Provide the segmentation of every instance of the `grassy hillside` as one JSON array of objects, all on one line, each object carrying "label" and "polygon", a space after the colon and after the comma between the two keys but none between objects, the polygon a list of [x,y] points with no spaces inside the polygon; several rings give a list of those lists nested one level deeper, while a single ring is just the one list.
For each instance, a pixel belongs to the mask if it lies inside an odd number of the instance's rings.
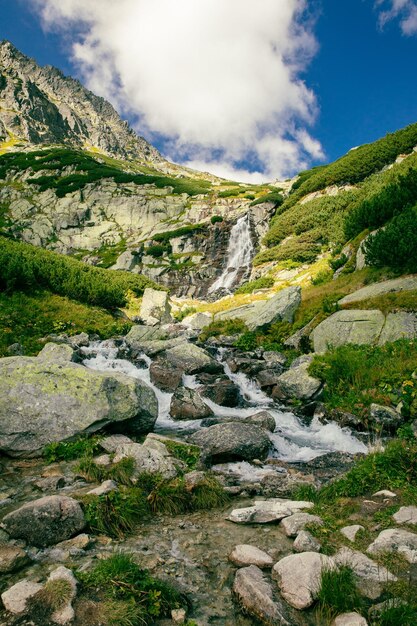
[{"label": "grassy hillside", "polygon": [[[368,230],[380,227],[417,202],[417,154],[411,151],[417,143],[417,123],[376,142],[354,150],[332,164],[302,173],[288,198],[277,210],[264,241],[267,248],[255,257],[255,266],[270,261],[282,261],[291,260],[299,263],[312,262],[319,253],[329,249],[337,252],[343,244]],[[392,165],[398,155],[407,153],[408,157]],[[334,188],[326,193],[325,189],[338,184],[341,189]],[[314,192],[314,196],[306,197]]]}]

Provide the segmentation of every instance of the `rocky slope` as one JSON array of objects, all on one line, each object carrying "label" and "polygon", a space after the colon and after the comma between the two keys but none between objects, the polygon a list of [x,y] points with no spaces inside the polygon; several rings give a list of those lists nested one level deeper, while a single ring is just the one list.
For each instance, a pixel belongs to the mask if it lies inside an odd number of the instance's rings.
[{"label": "rocky slope", "polygon": [[0,45],[0,140],[22,145],[59,144],[93,148],[121,158],[137,158],[143,161],[156,162],[163,162],[162,157],[154,147],[140,137],[123,121],[109,103],[86,89],[76,80],[65,76],[56,68],[49,66],[41,67],[33,60],[20,53],[9,41],[2,41]]}]

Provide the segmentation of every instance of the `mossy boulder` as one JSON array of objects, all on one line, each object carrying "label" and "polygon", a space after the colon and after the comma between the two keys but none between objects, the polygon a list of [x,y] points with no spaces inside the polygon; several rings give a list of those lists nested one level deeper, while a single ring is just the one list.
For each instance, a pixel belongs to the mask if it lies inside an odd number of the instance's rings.
[{"label": "mossy boulder", "polygon": [[71,361],[72,351],[69,347],[47,344],[38,357],[25,357],[19,356],[0,359],[0,450],[12,456],[32,455],[40,452],[46,444],[69,439],[82,433],[91,433],[110,425],[113,430],[130,430],[136,433],[145,433],[151,431],[158,415],[158,404],[153,390],[143,382],[118,373],[98,372]]}]

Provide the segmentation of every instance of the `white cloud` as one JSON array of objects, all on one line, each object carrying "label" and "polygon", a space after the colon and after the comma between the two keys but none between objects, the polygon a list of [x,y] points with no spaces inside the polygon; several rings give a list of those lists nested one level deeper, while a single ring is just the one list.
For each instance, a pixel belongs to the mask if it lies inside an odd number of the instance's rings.
[{"label": "white cloud", "polygon": [[417,34],[417,4],[416,0],[376,0],[375,5],[380,11],[378,19],[378,23],[382,29],[390,21],[398,19],[403,34],[409,36]]},{"label": "white cloud", "polygon": [[273,178],[285,176],[305,166],[312,159],[324,158],[320,143],[311,137],[307,129],[315,120],[317,107],[315,95],[300,77],[318,48],[312,32],[312,23],[306,16],[306,0],[199,0],[59,0],[31,0],[41,14],[45,27],[60,30],[71,37],[73,58],[89,88],[113,102],[120,112],[137,118],[137,130],[149,138],[162,137],[165,154],[182,163],[197,162],[208,171],[231,171],[247,179],[252,177],[246,170],[253,170],[258,178]]}]

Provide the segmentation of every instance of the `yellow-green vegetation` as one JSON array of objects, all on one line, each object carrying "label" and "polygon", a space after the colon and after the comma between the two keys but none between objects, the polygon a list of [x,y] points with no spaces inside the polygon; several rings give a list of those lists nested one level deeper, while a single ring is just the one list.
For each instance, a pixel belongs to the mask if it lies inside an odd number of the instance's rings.
[{"label": "yellow-green vegetation", "polygon": [[215,320],[203,329],[199,336],[199,342],[205,342],[210,337],[214,337],[222,335],[230,336],[243,333],[249,331],[244,321],[238,318],[228,320]]},{"label": "yellow-green vegetation", "polygon": [[172,456],[177,459],[183,462],[187,467],[188,471],[191,471],[195,469],[199,463],[200,459],[200,447],[193,445],[166,439],[164,440],[164,444]]},{"label": "yellow-green vegetation", "polygon": [[251,293],[256,290],[261,289],[270,288],[274,286],[274,279],[270,276],[263,276],[259,278],[248,282],[243,284],[235,292],[235,294],[240,294]]},{"label": "yellow-green vegetation", "polygon": [[28,600],[27,609],[33,624],[40,625],[52,624],[51,617],[54,611],[61,609],[72,599],[73,594],[73,590],[69,581],[65,579],[57,579],[49,581],[33,596]]},{"label": "yellow-green vegetation", "polygon": [[97,334],[103,339],[126,333],[132,325],[128,320],[115,318],[109,311],[77,302],[66,297],[53,294],[48,291],[24,292],[19,290],[11,292],[0,292],[0,356],[8,356],[7,347],[15,343],[21,343],[26,355],[33,355],[38,353],[42,347],[40,339],[51,334],[58,334],[64,332],[70,335],[85,332],[92,334]]},{"label": "yellow-green vegetation", "polygon": [[[117,184],[132,183],[139,185],[151,184],[158,188],[170,187],[175,194],[185,193],[191,196],[208,193],[211,188],[211,183],[204,180],[197,180],[183,177],[173,178],[156,173],[152,174],[146,174],[127,172],[120,167],[103,162],[103,158],[98,159],[81,150],[65,148],[50,149],[10,153],[0,156],[0,179],[4,179],[10,170],[22,172],[31,169],[34,173],[46,170],[52,171],[50,175],[44,175],[27,179],[28,183],[36,185],[40,192],[50,189],[54,189],[57,196],[62,197],[69,193],[83,189],[87,184],[111,177]],[[73,173],[68,173],[65,168],[72,167]]]},{"label": "yellow-green vegetation", "polygon": [[133,556],[126,554],[115,554],[110,557],[99,561],[92,569],[85,572],[77,572],[77,576],[81,582],[81,591],[85,597],[91,596],[95,602],[99,602],[97,608],[104,623],[110,626],[141,626],[154,624],[156,619],[170,616],[171,610],[182,607],[187,609],[188,603],[187,597],[169,583],[152,577],[148,571],[142,568],[134,561]]},{"label": "yellow-green vegetation", "polygon": [[27,244],[11,240],[0,236],[0,266],[2,270],[0,278],[0,290],[43,288],[64,296],[89,304],[101,306],[107,308],[113,308],[126,305],[127,299],[127,292],[131,291],[138,295],[142,295],[145,288],[150,287],[158,288],[152,281],[141,275],[135,275],[128,272],[114,272],[99,268],[90,266],[78,260]]},{"label": "yellow-green vegetation", "polygon": [[323,394],[323,400],[328,407],[341,409],[359,416],[366,427],[369,419],[369,407],[371,403],[394,405],[401,403],[403,416],[407,419],[414,419],[417,415],[417,381],[411,377],[417,366],[417,342],[404,339],[381,346],[367,346],[345,345],[329,351],[323,355],[316,355],[309,369],[310,373],[326,383]]}]

